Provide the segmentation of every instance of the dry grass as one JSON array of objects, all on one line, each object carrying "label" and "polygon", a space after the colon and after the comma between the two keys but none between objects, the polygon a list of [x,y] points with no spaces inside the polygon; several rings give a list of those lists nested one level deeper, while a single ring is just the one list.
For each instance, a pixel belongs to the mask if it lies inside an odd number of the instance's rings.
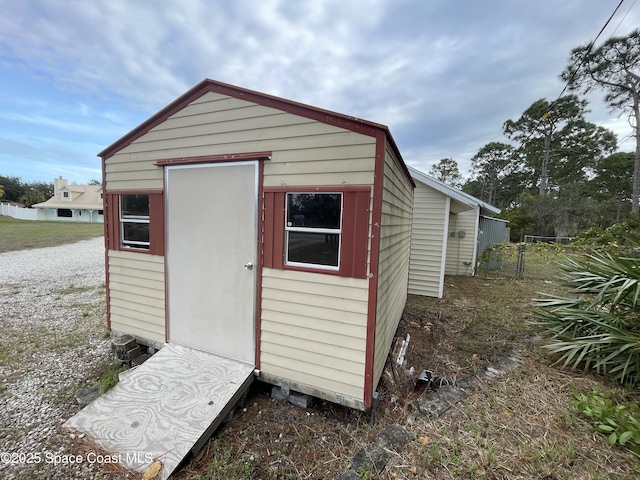
[{"label": "dry grass", "polygon": [[[397,370],[395,382],[392,375],[384,375],[378,388],[381,398],[374,425],[370,425],[370,415],[321,401],[306,410],[270,399],[268,386],[258,385],[232,421],[219,430],[203,452],[184,467],[177,479],[314,479],[335,478],[350,468],[353,456],[364,444],[372,442],[383,427],[393,423],[405,425],[416,438],[401,454],[394,454],[384,472],[360,471],[363,479],[466,479],[470,478],[505,479],[580,479],[637,478],[640,473],[640,457],[627,449],[609,446],[605,436],[595,433],[589,423],[569,405],[574,391],[588,392],[596,385],[621,397],[626,394],[600,378],[577,372],[567,372],[551,366],[552,360],[540,350],[543,340],[528,322],[537,292],[560,293],[553,253],[545,252],[545,261],[529,260],[536,263],[536,275],[521,281],[497,277],[493,279],[461,277],[448,277],[444,299],[410,297],[397,336],[411,335],[406,367]],[[459,379],[471,377],[502,358],[513,354],[520,360],[498,377],[479,380],[466,399],[438,419],[424,418],[417,413],[417,401],[424,392],[405,371],[413,366],[416,374],[422,369],[430,369],[439,375]]]},{"label": "dry grass", "polygon": [[369,418],[362,413],[323,402],[307,410],[285,403],[272,400],[267,391],[255,392],[244,409],[239,410],[235,418],[212,439],[205,450],[185,468],[177,478],[220,479],[280,479],[335,478],[349,467],[350,458],[361,442],[372,441],[377,430],[368,424]]},{"label": "dry grass", "polygon": [[417,438],[393,465],[388,466],[386,476],[379,478],[417,478],[452,479],[458,478],[559,479],[582,479],[637,478],[640,473],[640,458],[629,450],[609,447],[604,436],[593,433],[592,427],[569,406],[573,390],[587,391],[600,382],[596,379],[561,371],[540,363],[539,357],[525,353],[521,355],[522,363],[509,371],[504,376],[479,382],[476,390],[454,410],[437,420],[417,419],[411,427]]}]

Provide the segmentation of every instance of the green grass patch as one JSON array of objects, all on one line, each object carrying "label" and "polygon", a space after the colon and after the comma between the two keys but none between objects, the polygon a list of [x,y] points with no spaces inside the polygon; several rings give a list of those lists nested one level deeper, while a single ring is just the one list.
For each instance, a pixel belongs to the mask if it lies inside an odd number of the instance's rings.
[{"label": "green grass patch", "polygon": [[[508,279],[542,280],[553,279],[549,273],[558,269],[558,264],[564,262],[567,255],[575,255],[575,251],[561,244],[531,243],[523,244],[511,243],[509,244],[497,244],[488,247],[480,258],[478,271],[478,275],[487,279],[503,278]],[[520,273],[518,269],[519,264],[521,268]],[[522,258],[519,257],[522,250]]]},{"label": "green grass patch", "polygon": [[[87,335],[82,333],[76,332],[71,332],[64,335],[54,335],[54,341],[52,346],[52,350],[58,353],[64,352],[68,350],[77,348],[86,344],[88,341]],[[38,344],[36,348],[40,348],[40,344]]]},{"label": "green grass patch", "polygon": [[93,290],[94,287],[90,286],[77,286],[74,284],[70,284],[69,286],[61,290],[60,293],[64,295],[77,294],[87,292]]},{"label": "green grass patch", "polygon": [[119,379],[119,375],[124,369],[121,365],[117,364],[108,364],[101,374],[99,382],[100,390],[100,394],[102,394],[114,387],[118,383]]},{"label": "green grass patch", "polygon": [[58,389],[51,392],[50,399],[57,404],[72,402],[75,395],[81,390],[85,388],[98,385],[100,394],[104,393],[110,389],[118,383],[118,376],[125,368],[109,360],[105,360],[95,367],[91,369],[83,379],[66,385]]},{"label": "green grass patch", "polygon": [[68,222],[18,220],[7,216],[0,216],[0,253],[28,249],[62,245],[93,238],[104,235],[104,226],[100,223]]},{"label": "green grass patch", "polygon": [[199,479],[222,478],[230,480],[251,478],[254,471],[253,463],[258,461],[255,455],[246,455],[246,452],[237,452],[232,445],[225,445],[217,439],[211,441],[210,447],[213,453],[209,461],[206,474],[194,476],[194,480]]}]

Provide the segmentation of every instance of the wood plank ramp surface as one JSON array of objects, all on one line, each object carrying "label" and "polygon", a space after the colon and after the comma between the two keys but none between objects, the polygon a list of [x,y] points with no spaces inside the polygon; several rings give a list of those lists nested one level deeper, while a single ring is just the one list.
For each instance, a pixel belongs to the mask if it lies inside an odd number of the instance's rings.
[{"label": "wood plank ramp surface", "polygon": [[164,465],[159,478],[166,479],[175,471],[189,453],[195,453],[202,447],[248,389],[253,379],[254,366],[176,344],[167,344],[144,363],[124,376],[116,386],[96,399],[67,421],[65,425],[68,429],[82,432],[108,453],[117,457],[122,465],[136,471],[145,472],[154,461],[159,460]]}]

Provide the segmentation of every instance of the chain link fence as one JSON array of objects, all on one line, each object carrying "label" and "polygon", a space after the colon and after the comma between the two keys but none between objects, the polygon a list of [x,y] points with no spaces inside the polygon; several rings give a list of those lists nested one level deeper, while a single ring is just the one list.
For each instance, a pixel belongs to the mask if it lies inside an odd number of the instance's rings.
[{"label": "chain link fence", "polygon": [[535,244],[519,243],[521,244],[494,244],[487,247],[481,256],[477,273],[487,279],[522,279],[551,280],[550,271],[556,270],[551,267],[561,263],[567,253],[567,247],[560,244],[539,243]]}]

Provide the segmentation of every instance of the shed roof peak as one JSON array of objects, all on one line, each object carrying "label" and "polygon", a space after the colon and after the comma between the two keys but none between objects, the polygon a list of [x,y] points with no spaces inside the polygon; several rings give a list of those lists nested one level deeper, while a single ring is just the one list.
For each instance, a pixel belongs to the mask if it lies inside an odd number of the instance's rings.
[{"label": "shed roof peak", "polygon": [[97,155],[104,159],[110,157],[195,100],[207,93],[212,92],[252,102],[316,120],[320,122],[334,125],[366,135],[375,136],[377,132],[384,132],[398,155],[400,154],[387,126],[382,124],[343,114],[287,99],[206,78],[197,84],[148,119],[102,151]]}]

